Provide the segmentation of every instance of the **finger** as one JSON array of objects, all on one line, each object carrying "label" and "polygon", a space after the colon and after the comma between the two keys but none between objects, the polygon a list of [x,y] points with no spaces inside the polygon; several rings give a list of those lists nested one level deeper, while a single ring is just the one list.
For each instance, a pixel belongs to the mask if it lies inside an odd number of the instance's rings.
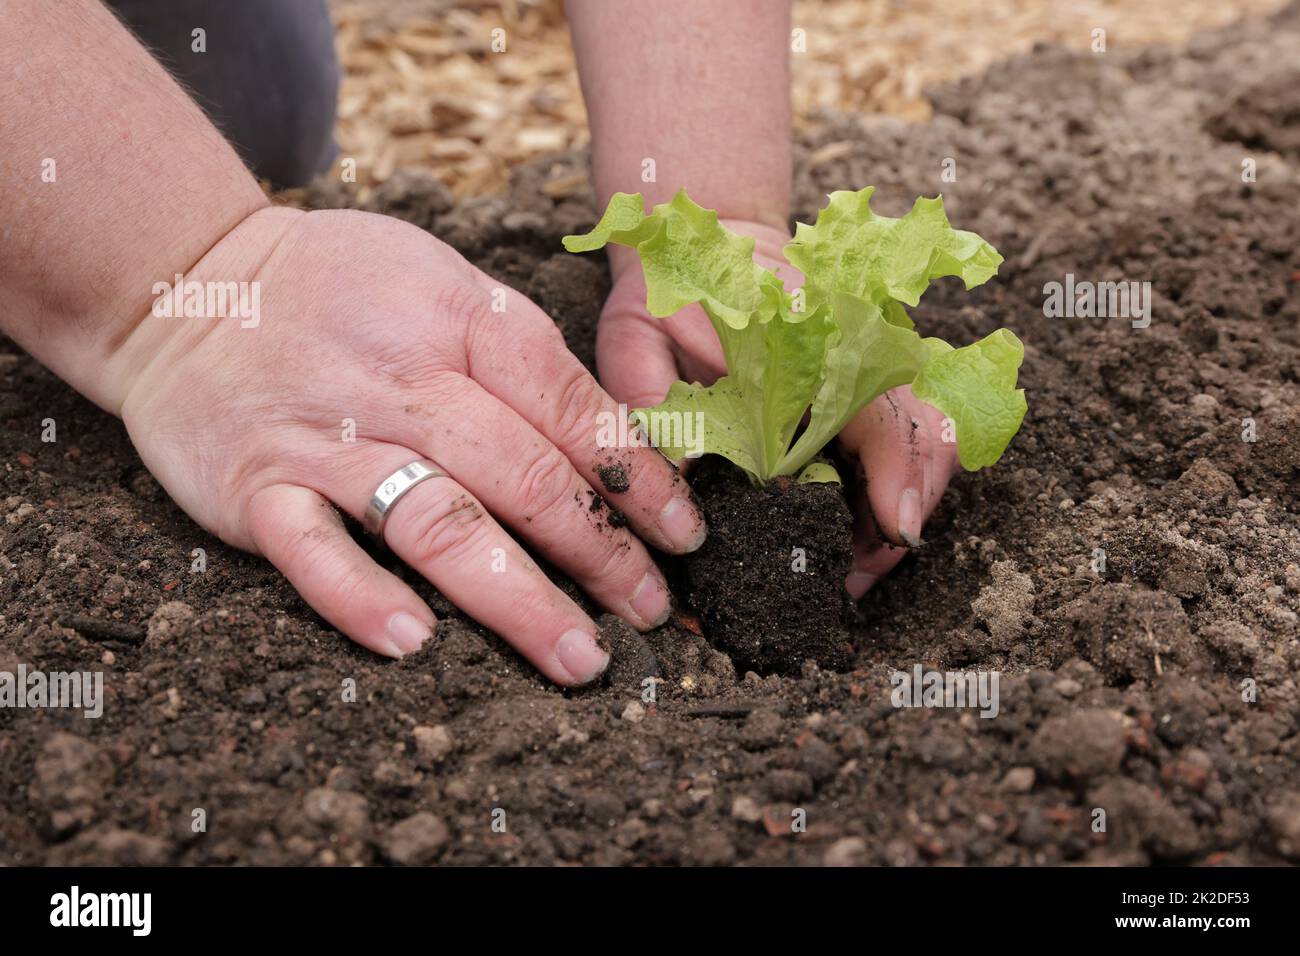
[{"label": "finger", "polygon": [[[551,680],[570,687],[597,679],[609,664],[609,655],[598,645],[596,626],[577,604],[550,581],[525,551],[497,524],[479,500],[451,477],[433,477],[413,486],[390,507],[384,528],[383,539],[394,553],[423,576],[460,609],[502,637]],[[375,443],[361,450],[327,480],[332,483],[331,498],[360,519],[378,482],[422,455],[400,447]]]},{"label": "finger", "polygon": [[[685,377],[686,373],[680,370],[682,359],[680,351],[658,320],[636,311],[611,311],[608,305],[597,327],[596,358],[602,387],[617,401],[631,410],[650,408],[663,401],[674,382]],[[688,458],[669,458],[680,473],[685,474],[695,459]]]},{"label": "finger", "polygon": [[374,562],[348,534],[333,506],[317,492],[296,485],[278,484],[259,490],[249,502],[249,530],[257,550],[280,570],[311,607],[329,623],[365,647],[385,656],[398,657],[418,650],[437,625],[433,614],[409,586]]},{"label": "finger", "polygon": [[471,380],[458,375],[438,391],[437,414],[422,414],[423,406],[407,405],[409,432],[404,442],[436,461],[482,500],[490,512],[578,583],[603,606],[643,630],[663,624],[671,612],[671,596],[667,584],[644,545],[625,526],[621,515],[579,475],[568,458],[518,415]]},{"label": "finger", "polygon": [[707,534],[704,521],[684,481],[658,451],[625,428],[626,412],[605,393],[578,360],[565,347],[554,323],[522,295],[510,297],[507,316],[486,310],[474,318],[470,361],[472,378],[562,451],[586,481],[617,505],[639,535],[663,550],[680,554],[698,549]]},{"label": "finger", "polygon": [[854,556],[850,571],[845,580],[845,588],[853,600],[859,600],[899,563],[907,553],[907,548],[890,543],[882,537],[873,515],[864,480],[860,481],[855,493],[854,512]]},{"label": "finger", "polygon": [[662,402],[672,385],[679,377],[673,342],[662,325],[641,311],[619,308],[612,300],[606,308],[597,327],[596,348],[596,361],[601,384],[612,398],[630,409],[647,408]]},{"label": "finger", "polygon": [[[600,338],[605,326],[613,320],[620,327],[625,321],[640,328],[635,329],[637,336],[656,333],[654,352],[641,352],[638,347],[650,340],[645,339],[625,344],[631,347],[609,355],[610,359],[620,362],[633,386],[626,391],[639,397],[645,392],[662,391],[653,401],[638,406],[612,391],[618,401],[627,401],[630,407],[643,407],[660,402],[672,383],[678,379],[708,385],[727,372],[721,342],[701,306],[690,305],[667,317],[657,318],[647,314],[644,274],[639,268],[624,275],[615,286],[603,311],[597,331],[597,364],[604,384],[608,365],[601,359]],[[640,353],[663,361],[653,368],[641,366],[638,360]],[[653,388],[638,386],[641,381],[653,381]],[[667,354],[663,355],[661,342],[667,342]]]},{"label": "finger", "polygon": [[921,543],[921,527],[933,510],[956,467],[956,445],[942,442],[943,420],[941,413],[912,398],[909,387],[903,386],[884,395],[866,407],[841,434],[848,447],[856,448],[863,468],[871,510],[883,537],[893,543],[916,547]]},{"label": "finger", "polygon": [[703,308],[698,305],[688,305],[671,316],[653,321],[662,322],[676,346],[676,352],[684,380],[709,385],[727,373],[726,361],[723,349],[717,333]]}]

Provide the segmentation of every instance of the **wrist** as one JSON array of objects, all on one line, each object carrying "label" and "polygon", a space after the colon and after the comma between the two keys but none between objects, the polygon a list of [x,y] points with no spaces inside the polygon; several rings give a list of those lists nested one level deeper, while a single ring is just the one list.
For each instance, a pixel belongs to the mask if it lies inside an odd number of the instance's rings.
[{"label": "wrist", "polygon": [[198,261],[184,271],[155,277],[149,290],[151,302],[132,319],[127,330],[117,338],[102,365],[97,387],[104,398],[95,401],[119,417],[127,418],[136,391],[149,393],[149,381],[172,366],[218,325],[230,325],[243,334],[256,334],[261,325],[262,290],[257,276],[286,232],[306,213],[298,210],[266,204],[252,211],[221,236]]}]

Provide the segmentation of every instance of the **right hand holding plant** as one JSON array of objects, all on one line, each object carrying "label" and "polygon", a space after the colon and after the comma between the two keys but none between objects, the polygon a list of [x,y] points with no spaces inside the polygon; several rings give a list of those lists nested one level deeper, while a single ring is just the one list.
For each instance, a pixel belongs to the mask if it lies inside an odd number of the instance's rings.
[{"label": "right hand holding plant", "polygon": [[[723,455],[760,484],[778,476],[796,476],[838,435],[864,468],[867,488],[859,490],[856,564],[845,585],[858,598],[902,555],[890,543],[913,545],[957,463],[972,471],[996,462],[1019,427],[1028,406],[1016,382],[1024,347],[1004,328],[960,349],[918,333],[909,313],[935,278],[958,276],[968,289],[994,276],[1003,258],[979,236],[950,227],[940,199],[918,199],[908,214],[895,220],[870,210],[871,190],[835,192],[814,225],[801,224],[783,255],[806,279],[797,291],[786,287],[795,271],[772,269],[770,248],[760,256],[754,240],[729,231],[714,212],[697,206],[683,191],[646,215],[641,195],[617,193],[591,233],[565,238],[566,248],[577,253],[612,245],[636,249],[644,271],[645,309],[636,313],[618,284],[602,319],[602,332],[620,320],[616,391],[624,396],[643,395],[648,415],[696,416],[702,421],[703,451]],[[726,374],[718,378],[717,362],[699,361],[706,348],[683,349],[685,322],[692,340],[704,340],[708,332],[688,309],[707,315]],[[672,370],[668,342],[706,373],[664,385]],[[650,353],[637,388],[628,352],[635,341]],[[810,481],[827,478],[825,466],[805,474]],[[683,457],[687,448],[663,447],[669,457]],[[665,321],[655,337],[652,316]],[[602,379],[611,377],[602,355]]]}]

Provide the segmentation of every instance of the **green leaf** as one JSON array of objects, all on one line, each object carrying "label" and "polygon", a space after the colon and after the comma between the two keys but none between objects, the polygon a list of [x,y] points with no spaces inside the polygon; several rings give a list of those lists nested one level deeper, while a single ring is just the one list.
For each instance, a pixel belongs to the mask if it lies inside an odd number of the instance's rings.
[{"label": "green leaf", "polygon": [[754,239],[733,234],[719,223],[716,212],[697,206],[681,189],[669,203],[658,205],[648,217],[644,215],[641,195],[617,193],[594,230],[586,235],[564,237],[565,248],[571,251],[592,251],[612,242],[637,249],[645,274],[648,312],[657,317],[666,317],[698,301],[718,327],[719,323],[737,329],[745,327],[753,317],[768,318],[789,305],[789,298],[775,274],[753,262]]},{"label": "green leaf", "polygon": [[811,463],[805,467],[796,479],[797,484],[816,483],[826,483],[843,484],[842,480],[834,467],[828,463],[819,461]]},{"label": "green leaf", "polygon": [[[664,402],[650,409],[638,410],[653,438],[656,424],[661,431],[674,427],[677,416],[698,412],[703,416],[704,452],[722,455],[762,480],[781,473],[777,466],[789,448],[794,433],[822,383],[825,343],[834,330],[825,309],[797,324],[776,317],[765,322],[754,321],[739,330],[727,327],[723,345],[733,372],[710,387],[675,383]],[[685,457],[674,444],[660,449],[673,458]]]},{"label": "green leaf", "polygon": [[1017,374],[1025,352],[1021,341],[1008,330],[1000,329],[974,344],[937,355],[926,363],[912,384],[913,395],[944,412],[954,423],[960,461],[964,468],[973,471],[997,462],[1020,426],[1027,411],[1024,389],[1016,389]]},{"label": "green leaf", "polygon": [[942,409],[956,423],[962,464],[972,470],[996,460],[1023,419],[1026,404],[1014,381],[1024,350],[1011,332],[1000,332],[962,350],[917,334],[907,307],[915,307],[933,278],[959,276],[969,289],[995,274],[1002,257],[976,234],[951,229],[940,199],[919,199],[903,218],[878,217],[868,208],[873,189],[835,193],[812,227],[801,223],[785,254],[807,277],[801,310],[794,313],[791,296],[773,272],[753,263],[754,240],[728,232],[714,213],[698,206],[682,191],[646,216],[640,194],[615,194],[597,226],[587,235],[564,237],[569,251],[592,251],[612,242],[636,248],[646,276],[648,312],[663,318],[697,301],[713,323],[723,349],[729,374],[710,387],[677,382],[661,405],[636,411],[653,440],[672,459],[719,453],[761,481],[783,474],[821,474],[806,466],[863,406],[890,389],[911,382],[918,396]]},{"label": "green leaf", "polygon": [[[787,259],[805,274],[809,305],[828,300],[835,292],[850,292],[884,307],[892,300],[914,308],[933,279],[945,276],[959,276],[968,290],[994,276],[1003,259],[994,248],[974,233],[951,229],[941,198],[918,198],[910,212],[901,218],[879,217],[870,210],[872,186],[856,192],[834,191],[813,225],[798,224],[794,240],[784,249]],[[900,308],[887,312],[890,322],[896,322]]]},{"label": "green leaf", "polygon": [[677,382],[673,384],[663,402],[649,409],[637,409],[634,413],[642,427],[662,453],[671,459],[695,458],[705,453],[721,455],[756,477],[760,474],[758,463],[762,456],[761,436],[749,426],[750,419],[744,396],[730,377],[724,377],[708,387]]},{"label": "green leaf", "polygon": [[[681,190],[672,200],[644,216],[640,195],[616,194],[598,225],[586,236],[566,237],[566,249],[587,251],[611,242],[635,247],[645,270],[648,312],[661,318],[699,301],[718,333],[731,374],[708,389],[682,384],[659,407],[644,410],[652,427],[657,414],[671,415],[697,411],[704,415],[706,451],[721,454],[760,477],[769,477],[777,461],[785,454],[796,429],[820,383],[825,341],[831,331],[825,308],[810,315],[793,313],[791,299],[774,273],[752,262],[754,239],[735,235],[720,225],[715,212],[700,208]],[[670,457],[684,457],[665,447]]]},{"label": "green leaf", "polygon": [[561,239],[566,250],[573,253],[594,251],[611,242],[626,245],[634,245],[646,236],[639,233],[647,218],[644,213],[644,204],[640,194],[615,193],[612,197],[603,216],[591,232],[580,236],[566,236]]},{"label": "green leaf", "polygon": [[829,318],[829,310],[824,308],[798,323],[779,317],[763,322],[752,322],[743,329],[725,328],[721,335],[731,380],[743,402],[742,407],[758,453],[755,458],[758,474],[763,480],[775,474],[791,472],[778,470],[779,463],[788,450],[795,432],[823,382],[825,353],[834,327]]},{"label": "green leaf", "polygon": [[836,293],[832,311],[834,328],[823,363],[824,373],[822,383],[813,400],[808,426],[777,466],[775,474],[790,474],[817,455],[865,405],[892,388],[911,382],[926,363],[949,346],[935,338],[922,339],[912,328],[904,328],[887,321],[879,305],[847,293]]}]

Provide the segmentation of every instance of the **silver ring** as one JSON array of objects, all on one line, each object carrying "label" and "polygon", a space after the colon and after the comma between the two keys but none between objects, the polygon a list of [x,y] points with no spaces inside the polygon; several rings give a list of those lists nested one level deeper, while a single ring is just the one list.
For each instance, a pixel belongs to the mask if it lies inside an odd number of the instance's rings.
[{"label": "silver ring", "polygon": [[372,495],[364,515],[363,526],[369,534],[381,539],[388,514],[403,495],[420,482],[437,477],[450,477],[435,462],[425,459],[412,462],[395,472],[383,481]]}]

